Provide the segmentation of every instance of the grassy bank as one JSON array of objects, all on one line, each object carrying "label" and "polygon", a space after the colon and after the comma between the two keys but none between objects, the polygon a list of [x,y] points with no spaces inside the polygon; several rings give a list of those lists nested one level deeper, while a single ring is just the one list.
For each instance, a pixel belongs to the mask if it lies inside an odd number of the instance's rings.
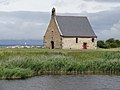
[{"label": "grassy bank", "polygon": [[40,49],[36,48],[30,49],[10,49],[0,48],[0,79],[9,79],[13,78],[14,79],[19,78],[25,78],[30,77],[36,75],[51,73],[52,75],[52,71],[54,73],[72,74],[73,73],[79,73],[94,72],[92,73],[99,72],[120,72],[120,49],[105,50],[97,49],[99,50],[89,51],[71,50],[56,50]]}]

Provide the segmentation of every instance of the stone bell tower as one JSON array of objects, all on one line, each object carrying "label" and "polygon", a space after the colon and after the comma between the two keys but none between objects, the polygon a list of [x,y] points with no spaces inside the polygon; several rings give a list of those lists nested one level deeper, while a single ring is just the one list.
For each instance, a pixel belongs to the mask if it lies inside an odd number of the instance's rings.
[{"label": "stone bell tower", "polygon": [[61,49],[62,47],[62,41],[60,32],[58,26],[56,19],[56,12],[55,8],[52,8],[51,13],[51,18],[46,32],[44,36],[44,45],[46,48],[53,49]]},{"label": "stone bell tower", "polygon": [[56,14],[55,8],[53,6],[52,12],[52,16],[55,16]]}]

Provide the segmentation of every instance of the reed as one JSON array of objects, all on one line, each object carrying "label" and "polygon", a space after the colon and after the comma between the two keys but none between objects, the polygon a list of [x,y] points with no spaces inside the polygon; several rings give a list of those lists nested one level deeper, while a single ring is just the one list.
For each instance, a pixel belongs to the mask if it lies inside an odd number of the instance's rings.
[{"label": "reed", "polygon": [[1,68],[0,71],[0,79],[24,79],[28,77],[30,77],[34,74],[32,74],[33,72],[29,69],[15,68],[10,69],[8,68]]},{"label": "reed", "polygon": [[62,72],[60,73],[65,73],[72,74],[73,72],[75,73],[79,73],[94,72],[92,73],[99,72],[107,72],[105,71],[112,72],[119,72],[120,70],[120,51],[112,51],[100,50],[88,51],[70,50],[57,50],[41,49],[37,48],[29,49],[9,49],[1,48],[0,51],[0,79],[5,78],[24,78],[40,74],[46,73],[53,72],[56,74]]}]

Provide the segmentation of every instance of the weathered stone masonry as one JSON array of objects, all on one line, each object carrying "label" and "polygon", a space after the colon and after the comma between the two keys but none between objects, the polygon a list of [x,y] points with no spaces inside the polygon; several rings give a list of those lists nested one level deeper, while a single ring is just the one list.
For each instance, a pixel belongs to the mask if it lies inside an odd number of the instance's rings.
[{"label": "weathered stone masonry", "polygon": [[62,41],[59,30],[58,29],[55,19],[55,18],[56,17],[52,16],[47,30],[44,37],[44,44],[46,48],[52,49],[51,43],[53,40],[54,44],[54,48],[55,48],[58,49],[56,48],[61,49],[62,47]]},{"label": "weathered stone masonry", "polygon": [[95,38],[94,37],[94,42],[92,42],[92,40],[93,38],[79,38],[78,36],[78,43],[76,43],[76,37],[67,38],[66,36],[66,38],[64,37],[62,41],[62,45],[63,47],[61,48],[66,49],[84,49],[83,44],[86,43],[87,43],[87,48],[85,49],[96,49],[97,47],[97,39]]},{"label": "weathered stone masonry", "polygon": [[70,16],[56,16],[55,12],[55,8],[52,9],[51,19],[46,32],[44,36],[44,45],[46,48],[53,49],[96,49],[97,47],[97,37],[93,31],[89,23],[89,22],[86,17]]}]

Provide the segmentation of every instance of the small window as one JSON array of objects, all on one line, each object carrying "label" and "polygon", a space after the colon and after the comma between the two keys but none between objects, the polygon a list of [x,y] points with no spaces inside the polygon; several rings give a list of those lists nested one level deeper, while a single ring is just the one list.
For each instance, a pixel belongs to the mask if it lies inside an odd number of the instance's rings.
[{"label": "small window", "polygon": [[78,43],[78,38],[76,38],[76,43]]},{"label": "small window", "polygon": [[53,35],[53,30],[52,33]]},{"label": "small window", "polygon": [[53,41],[53,36],[52,39]]},{"label": "small window", "polygon": [[94,42],[94,38],[92,38],[92,42]]},{"label": "small window", "polygon": [[59,45],[62,47],[62,44]]}]

